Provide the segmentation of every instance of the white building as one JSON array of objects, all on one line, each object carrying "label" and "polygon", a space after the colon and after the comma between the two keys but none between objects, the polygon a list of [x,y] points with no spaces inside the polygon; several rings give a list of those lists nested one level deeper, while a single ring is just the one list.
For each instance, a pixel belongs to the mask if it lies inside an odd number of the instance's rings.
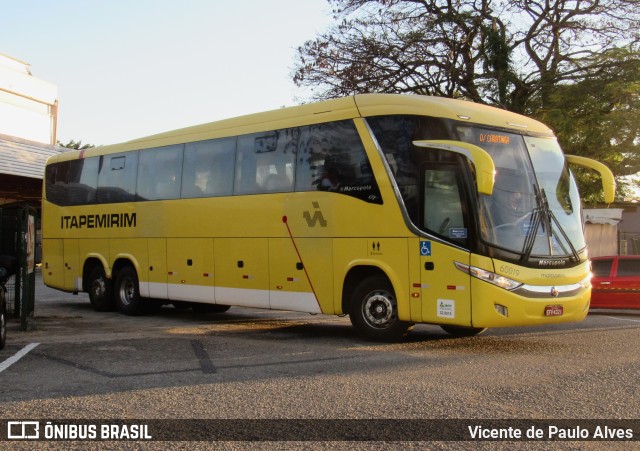
[{"label": "white building", "polygon": [[31,73],[29,64],[8,56],[0,54],[0,205],[17,201],[39,202],[46,158],[61,152],[59,148],[55,147],[56,141],[57,115],[58,108],[57,87],[51,83],[34,77]]}]

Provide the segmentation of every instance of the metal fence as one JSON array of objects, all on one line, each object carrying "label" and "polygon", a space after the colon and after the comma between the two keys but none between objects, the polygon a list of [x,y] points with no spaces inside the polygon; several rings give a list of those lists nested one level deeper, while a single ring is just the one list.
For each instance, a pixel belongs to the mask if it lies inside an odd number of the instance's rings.
[{"label": "metal fence", "polygon": [[18,265],[16,274],[6,281],[7,312],[10,317],[19,317],[21,321],[21,329],[26,330],[29,322],[33,315],[35,295],[35,234],[36,210],[29,206],[9,207],[3,206],[0,210],[0,255],[15,257]]},{"label": "metal fence", "polygon": [[14,316],[17,310],[19,313],[19,308],[16,308],[15,300],[16,296],[16,279],[15,274],[7,279],[7,281],[5,284],[6,291],[6,295],[5,300],[7,304],[7,310],[10,315]]},{"label": "metal fence", "polygon": [[640,255],[640,233],[626,232],[618,232],[618,255]]}]

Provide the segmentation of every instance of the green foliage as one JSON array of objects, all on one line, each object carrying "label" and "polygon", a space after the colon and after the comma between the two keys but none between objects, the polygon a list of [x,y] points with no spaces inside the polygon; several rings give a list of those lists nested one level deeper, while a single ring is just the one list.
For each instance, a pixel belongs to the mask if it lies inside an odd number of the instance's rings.
[{"label": "green foliage", "polygon": [[[311,88],[314,99],[321,99],[366,92],[409,93],[462,98],[499,107],[541,119],[555,130],[566,152],[594,158],[607,164],[618,177],[640,171],[638,123],[638,67],[640,59],[640,11],[637,0],[597,0],[548,2],[540,0],[328,0],[334,9],[336,25],[298,48],[293,80],[297,85]],[[583,191],[591,202],[597,185],[585,175],[580,177]]]},{"label": "green foliage", "polygon": [[[556,85],[550,92],[546,106],[538,105],[530,113],[552,127],[556,133],[565,152],[595,159],[607,165],[618,178],[618,198],[624,198],[634,187],[635,183],[619,178],[640,172],[640,60],[637,54],[627,49],[613,49],[597,57],[602,69],[591,78],[571,84]],[[585,202],[594,204],[602,201],[597,179],[588,171],[575,170]]]},{"label": "green foliage", "polygon": [[57,144],[60,148],[61,147],[72,149],[81,150],[95,147],[95,145],[89,144],[82,144],[82,140],[76,141],[72,139],[68,143],[64,144],[58,140]]}]

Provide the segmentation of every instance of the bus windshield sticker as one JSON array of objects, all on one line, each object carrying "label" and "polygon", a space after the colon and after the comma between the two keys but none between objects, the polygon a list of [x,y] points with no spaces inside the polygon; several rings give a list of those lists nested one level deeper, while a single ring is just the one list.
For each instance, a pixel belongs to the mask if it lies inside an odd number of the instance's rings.
[{"label": "bus windshield sticker", "polygon": [[429,241],[420,241],[420,255],[423,256],[431,256],[431,242]]},{"label": "bus windshield sticker", "polygon": [[449,231],[449,238],[461,238],[466,239],[468,234],[467,233],[467,228],[450,228]]}]

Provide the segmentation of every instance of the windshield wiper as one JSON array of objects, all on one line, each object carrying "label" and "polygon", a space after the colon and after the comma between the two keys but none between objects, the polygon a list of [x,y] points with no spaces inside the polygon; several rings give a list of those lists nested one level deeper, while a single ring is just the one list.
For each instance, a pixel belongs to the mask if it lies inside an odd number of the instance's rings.
[{"label": "windshield wiper", "polygon": [[[530,222],[530,228],[524,242],[522,251],[521,262],[526,262],[530,258],[537,236],[537,231],[544,220],[543,230],[546,229],[546,232],[550,254],[553,255],[553,239],[555,232],[552,223],[554,224],[564,240],[570,248],[574,260],[579,262],[579,255],[565,231],[549,206],[548,200],[544,189],[540,189],[534,184],[533,186],[535,194],[537,206],[532,212],[532,216]],[[562,245],[560,239],[558,243]]]},{"label": "windshield wiper", "polygon": [[[571,251],[574,261],[578,262],[580,259],[579,255],[577,251],[555,215],[548,205],[548,201],[544,189],[542,189],[541,194],[543,198],[544,206],[548,218],[556,225],[557,229],[560,233],[569,247]],[[549,237],[550,243],[550,250],[552,250],[551,243],[552,237],[555,233],[553,229],[554,228],[550,228],[551,233]]]},{"label": "windshield wiper", "polygon": [[520,260],[521,263],[527,262],[531,255],[537,236],[538,230],[544,218],[544,227],[548,227],[548,217],[545,213],[545,209],[544,205],[546,200],[537,186],[533,184],[533,189],[535,196],[537,207],[532,210],[532,214],[529,223],[529,230],[528,230],[523,244],[522,253]]},{"label": "windshield wiper", "polygon": [[541,210],[540,208],[534,208],[529,223],[529,229],[523,244],[522,254],[520,260],[521,263],[528,261],[529,258],[533,249],[537,234],[537,231],[540,225],[542,219]]}]

